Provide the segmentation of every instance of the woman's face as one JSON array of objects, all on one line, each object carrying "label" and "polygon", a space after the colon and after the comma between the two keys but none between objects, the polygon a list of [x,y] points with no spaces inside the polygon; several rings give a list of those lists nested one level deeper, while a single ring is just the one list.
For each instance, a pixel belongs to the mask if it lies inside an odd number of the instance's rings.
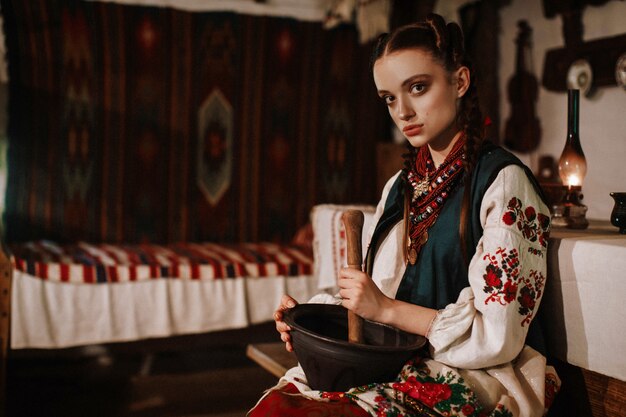
[{"label": "woman's face", "polygon": [[426,51],[417,48],[397,51],[386,55],[376,61],[373,69],[375,82],[379,95],[385,102],[393,120],[413,147],[418,147],[428,144],[433,151],[446,149],[460,129],[456,126],[457,100],[464,95],[469,85],[469,70],[465,67],[461,67],[451,74]]}]

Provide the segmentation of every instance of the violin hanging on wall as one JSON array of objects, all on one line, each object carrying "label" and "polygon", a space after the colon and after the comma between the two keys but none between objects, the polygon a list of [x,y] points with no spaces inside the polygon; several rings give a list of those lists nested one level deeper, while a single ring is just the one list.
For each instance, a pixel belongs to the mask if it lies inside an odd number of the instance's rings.
[{"label": "violin hanging on wall", "polygon": [[538,80],[529,70],[526,62],[530,55],[530,38],[532,30],[525,20],[520,20],[518,24],[519,32],[516,41],[516,71],[509,81],[508,86],[508,99],[511,105],[511,114],[506,123],[504,144],[511,150],[525,153],[533,151],[538,147],[541,137],[541,129],[540,122],[535,113],[535,107],[538,95]]}]

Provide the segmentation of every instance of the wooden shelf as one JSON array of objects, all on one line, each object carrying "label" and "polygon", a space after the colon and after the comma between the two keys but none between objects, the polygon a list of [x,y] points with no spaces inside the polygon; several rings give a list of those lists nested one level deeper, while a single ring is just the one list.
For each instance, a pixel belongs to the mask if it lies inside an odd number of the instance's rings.
[{"label": "wooden shelf", "polygon": [[547,50],[544,63],[542,84],[545,88],[552,91],[567,91],[566,79],[569,67],[575,60],[582,59],[589,61],[593,74],[593,86],[598,87],[616,85],[615,71],[617,60],[626,50],[626,35],[605,38],[584,42],[574,47],[566,47]]}]

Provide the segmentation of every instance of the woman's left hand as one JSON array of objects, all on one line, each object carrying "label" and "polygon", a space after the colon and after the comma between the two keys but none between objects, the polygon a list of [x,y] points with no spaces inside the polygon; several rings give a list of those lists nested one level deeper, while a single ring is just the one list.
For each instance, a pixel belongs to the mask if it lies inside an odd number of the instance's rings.
[{"label": "woman's left hand", "polygon": [[345,267],[340,270],[339,274],[338,285],[340,289],[339,294],[343,300],[342,305],[363,318],[380,322],[384,322],[382,319],[385,309],[389,307],[392,300],[383,294],[371,278],[365,273],[355,268]]}]

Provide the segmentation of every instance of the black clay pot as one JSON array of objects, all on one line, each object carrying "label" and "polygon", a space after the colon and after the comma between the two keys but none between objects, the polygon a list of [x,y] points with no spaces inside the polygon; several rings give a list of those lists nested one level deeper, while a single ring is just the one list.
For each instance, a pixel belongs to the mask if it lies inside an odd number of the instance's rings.
[{"label": "black clay pot", "polygon": [[427,342],[424,337],[404,332],[387,325],[366,320],[363,324],[363,333],[364,343],[348,343],[347,309],[338,305],[316,304],[301,304],[285,312],[284,320],[291,328],[292,343],[298,360],[306,375],[310,388],[323,391],[346,391],[350,388],[376,382],[388,382],[394,380],[404,365]]},{"label": "black clay pot", "polygon": [[614,200],[614,206],[612,210],[610,220],[612,225],[619,228],[619,234],[626,234],[626,192],[611,192],[610,195]]}]

